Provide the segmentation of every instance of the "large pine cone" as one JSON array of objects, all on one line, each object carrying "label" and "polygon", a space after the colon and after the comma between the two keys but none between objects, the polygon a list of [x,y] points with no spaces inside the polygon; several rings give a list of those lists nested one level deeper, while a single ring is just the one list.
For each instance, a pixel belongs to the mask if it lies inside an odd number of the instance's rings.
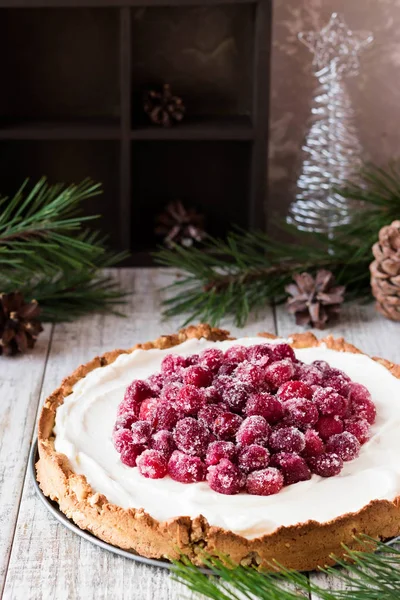
[{"label": "large pine cone", "polygon": [[372,292],[377,301],[376,306],[377,310],[386,317],[392,320],[400,321],[400,220],[396,220],[390,225],[383,227],[379,233],[379,241],[373,245],[372,251],[375,259],[370,266]]},{"label": "large pine cone", "polygon": [[11,293],[0,293],[0,355],[12,355],[25,352],[29,348],[33,348],[38,336],[43,330],[39,319],[40,309],[36,300],[29,302],[25,302],[21,292],[13,292]]}]

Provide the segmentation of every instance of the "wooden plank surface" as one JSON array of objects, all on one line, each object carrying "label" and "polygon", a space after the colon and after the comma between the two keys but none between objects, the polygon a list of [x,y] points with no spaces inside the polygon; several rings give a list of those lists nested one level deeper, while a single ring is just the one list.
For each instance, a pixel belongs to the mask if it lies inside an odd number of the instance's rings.
[{"label": "wooden plank surface", "polygon": [[21,496],[31,438],[42,384],[52,327],[47,325],[39,338],[34,351],[24,355],[7,358],[0,358],[0,596],[3,588]]}]

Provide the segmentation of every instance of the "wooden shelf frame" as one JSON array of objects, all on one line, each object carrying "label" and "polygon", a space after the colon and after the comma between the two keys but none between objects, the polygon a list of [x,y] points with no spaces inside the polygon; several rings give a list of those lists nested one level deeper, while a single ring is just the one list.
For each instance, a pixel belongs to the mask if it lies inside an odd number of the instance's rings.
[{"label": "wooden shelf frame", "polygon": [[[266,222],[268,136],[269,120],[270,65],[272,10],[272,0],[0,0],[0,15],[2,9],[19,8],[31,9],[40,8],[115,8],[119,13],[119,77],[120,117],[105,119],[90,118],[60,121],[37,121],[17,120],[0,123],[0,141],[30,141],[67,140],[84,141],[88,140],[117,141],[119,145],[120,166],[119,173],[119,222],[121,247],[130,249],[132,245],[131,234],[131,221],[134,185],[131,166],[132,146],[138,141],[158,142],[169,141],[216,141],[233,141],[251,144],[251,155],[247,207],[247,223],[249,228],[263,228]],[[251,117],[239,116],[216,118],[187,118],[183,123],[171,128],[160,128],[149,125],[132,126],[132,102],[133,98],[131,65],[132,57],[132,8],[146,6],[146,8],[169,6],[179,7],[220,5],[221,4],[250,4],[254,6],[254,38],[252,84],[253,105]],[[143,253],[139,253],[142,258],[132,260],[133,265],[142,262]]]}]

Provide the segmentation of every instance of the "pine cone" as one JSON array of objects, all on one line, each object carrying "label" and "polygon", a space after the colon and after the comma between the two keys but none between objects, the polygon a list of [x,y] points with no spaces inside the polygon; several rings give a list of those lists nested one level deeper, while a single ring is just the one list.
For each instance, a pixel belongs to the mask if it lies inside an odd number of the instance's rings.
[{"label": "pine cone", "polygon": [[177,200],[168,204],[164,212],[157,216],[156,220],[157,224],[155,229],[155,233],[164,237],[164,242],[168,247],[172,247],[177,244],[187,247],[191,246],[196,242],[200,242],[205,238],[206,234],[203,228],[205,217],[192,208],[186,209],[181,201]]},{"label": "pine cone", "polygon": [[296,316],[296,323],[303,326],[310,325],[319,329],[323,329],[327,323],[337,317],[340,310],[340,306],[344,299],[345,286],[334,286],[334,276],[330,271],[324,270],[319,270],[314,278],[310,273],[304,273],[293,275],[294,283],[287,285],[285,289],[290,296],[287,301],[287,311]]},{"label": "pine cone", "polygon": [[13,355],[19,352],[23,353],[29,348],[33,348],[37,337],[43,329],[39,320],[40,309],[36,300],[26,303],[21,293],[17,292],[7,294],[3,293],[0,294],[0,354],[9,355]]},{"label": "pine cone", "polygon": [[400,321],[400,221],[396,220],[390,225],[383,227],[379,233],[379,241],[373,245],[372,251],[375,259],[370,266],[372,292],[377,301],[376,308],[381,314],[391,320]]},{"label": "pine cone", "polygon": [[161,91],[151,90],[145,93],[144,100],[144,110],[153,124],[164,127],[170,127],[173,123],[182,121],[185,111],[185,107],[181,98],[177,96],[172,95],[171,89],[169,84],[164,84]]}]

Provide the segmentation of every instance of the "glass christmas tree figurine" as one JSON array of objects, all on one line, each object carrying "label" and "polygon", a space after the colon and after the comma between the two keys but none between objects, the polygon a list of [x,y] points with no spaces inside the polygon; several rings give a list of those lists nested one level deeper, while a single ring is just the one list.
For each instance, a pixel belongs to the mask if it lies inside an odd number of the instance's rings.
[{"label": "glass christmas tree figurine", "polygon": [[297,36],[314,54],[313,64],[318,84],[311,111],[311,125],[303,147],[304,158],[297,186],[296,198],[290,208],[287,220],[301,230],[320,232],[332,232],[335,227],[348,222],[355,207],[334,190],[353,178],[361,166],[361,157],[362,151],[354,123],[354,110],[344,82],[345,77],[358,75],[359,71],[359,53],[374,40],[370,32],[352,32],[341,17],[334,12],[329,22],[320,32],[302,32]]}]

